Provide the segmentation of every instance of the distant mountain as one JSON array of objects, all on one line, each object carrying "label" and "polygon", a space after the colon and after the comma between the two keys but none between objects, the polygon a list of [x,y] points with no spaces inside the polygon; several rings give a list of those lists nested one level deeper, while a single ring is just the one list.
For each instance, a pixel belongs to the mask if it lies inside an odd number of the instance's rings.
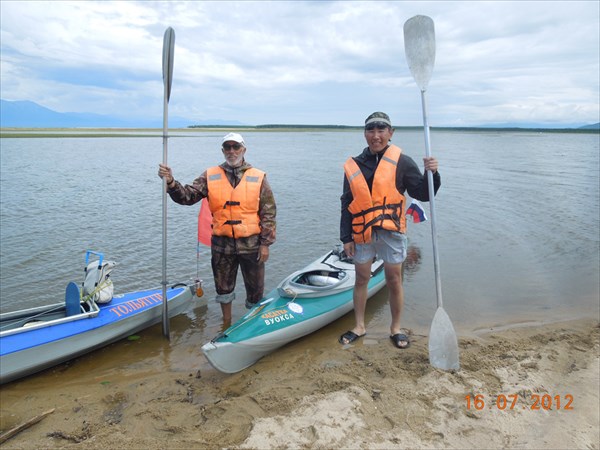
[{"label": "distant mountain", "polygon": [[[15,127],[20,128],[162,128],[163,124],[162,117],[154,119],[143,119],[137,118],[123,119],[105,115],[86,113],[60,113],[52,110],[30,101],[14,101],[0,100],[0,127],[5,128]],[[468,128],[509,128],[532,129],[575,129],[600,130],[600,123],[590,125],[572,124],[550,125],[537,123],[497,123]],[[217,119],[211,119],[200,121],[185,118],[169,116],[169,128],[184,128],[194,126],[249,126],[240,122]]]},{"label": "distant mountain", "polygon": [[579,127],[579,129],[585,129],[600,130],[600,122],[595,124],[590,125],[586,125],[586,126]]},{"label": "distant mountain", "polygon": [[505,122],[501,123],[489,123],[476,126],[475,128],[490,128],[513,129],[597,129],[598,125],[586,125],[584,126],[580,123],[559,123],[561,124],[553,123],[552,124],[537,122]]},{"label": "distant mountain", "polygon": [[[162,117],[155,119],[141,119],[137,118],[121,119],[105,115],[86,113],[60,113],[52,110],[30,101],[14,101],[0,100],[0,127],[49,128],[162,128],[163,124]],[[242,125],[238,122],[219,120],[220,119],[210,120],[200,122],[183,118],[169,116],[169,127],[176,128],[183,128],[193,125],[201,124],[206,125]]]}]

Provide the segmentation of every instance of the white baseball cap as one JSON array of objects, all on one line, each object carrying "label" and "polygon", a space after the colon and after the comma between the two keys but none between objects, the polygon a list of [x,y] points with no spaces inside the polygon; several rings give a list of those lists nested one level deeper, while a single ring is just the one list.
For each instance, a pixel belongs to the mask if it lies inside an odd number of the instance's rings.
[{"label": "white baseball cap", "polygon": [[241,144],[245,146],[245,143],[243,138],[240,134],[236,133],[230,133],[225,136],[224,137],[222,143],[224,143],[228,141],[233,141]]}]

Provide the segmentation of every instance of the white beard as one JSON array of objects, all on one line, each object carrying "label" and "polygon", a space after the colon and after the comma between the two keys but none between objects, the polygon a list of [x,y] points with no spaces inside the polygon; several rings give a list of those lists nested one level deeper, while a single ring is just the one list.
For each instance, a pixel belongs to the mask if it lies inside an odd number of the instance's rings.
[{"label": "white beard", "polygon": [[241,166],[243,162],[244,158],[242,153],[241,155],[237,156],[235,160],[227,160],[228,165],[235,168]]}]

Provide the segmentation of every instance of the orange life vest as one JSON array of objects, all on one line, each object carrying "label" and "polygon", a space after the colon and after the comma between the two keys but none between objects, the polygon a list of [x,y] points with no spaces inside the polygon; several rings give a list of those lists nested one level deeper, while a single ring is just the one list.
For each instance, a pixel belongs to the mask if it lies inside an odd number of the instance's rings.
[{"label": "orange life vest", "polygon": [[405,197],[396,189],[396,169],[402,150],[395,145],[391,145],[382,157],[375,171],[371,192],[363,174],[354,159],[349,158],[343,167],[353,196],[353,200],[347,209],[352,215],[352,233],[355,243],[363,244],[371,242],[372,227],[376,226],[384,229],[406,233],[406,220],[404,212]]},{"label": "orange life vest", "polygon": [[239,183],[235,188],[231,185],[222,167],[216,166],[207,170],[208,198],[210,209],[212,213],[212,234],[218,236],[226,236],[236,238],[253,236],[260,233],[260,220],[259,216],[260,190],[265,173],[255,168],[247,169]]}]

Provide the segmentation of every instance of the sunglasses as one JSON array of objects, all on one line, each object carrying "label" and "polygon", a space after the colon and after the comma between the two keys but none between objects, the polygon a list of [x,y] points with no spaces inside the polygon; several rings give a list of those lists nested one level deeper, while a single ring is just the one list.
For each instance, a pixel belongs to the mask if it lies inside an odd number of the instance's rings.
[{"label": "sunglasses", "polygon": [[388,128],[389,126],[383,122],[372,122],[365,126],[365,130],[367,131],[371,131],[376,129],[379,130],[384,130]]},{"label": "sunglasses", "polygon": [[242,147],[242,145],[238,143],[234,143],[236,144],[223,144],[222,147],[224,151],[232,150],[232,149],[236,151],[240,150]]}]

